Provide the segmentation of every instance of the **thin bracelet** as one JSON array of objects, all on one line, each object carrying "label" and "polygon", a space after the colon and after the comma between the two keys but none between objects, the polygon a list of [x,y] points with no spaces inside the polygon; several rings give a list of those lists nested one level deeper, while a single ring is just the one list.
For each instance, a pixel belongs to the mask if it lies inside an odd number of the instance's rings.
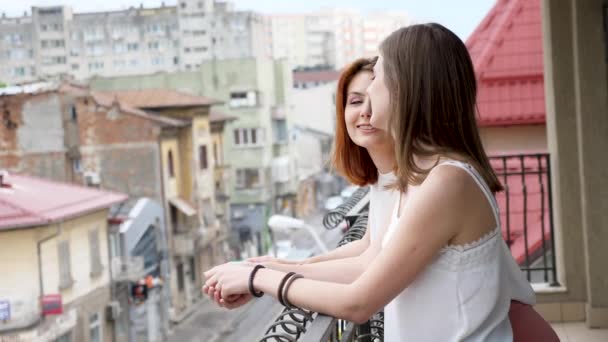
[{"label": "thin bracelet", "polygon": [[296,274],[295,272],[290,272],[286,274],[281,281],[278,288],[277,295],[278,300],[283,306],[287,306],[286,305],[283,299],[283,294],[282,296],[283,289],[286,283],[289,278]]},{"label": "thin bracelet", "polygon": [[291,309],[293,309],[297,307],[293,305],[292,305],[290,301],[288,299],[288,291],[292,284],[296,279],[302,278],[304,277],[300,274],[295,274],[294,276],[290,278],[285,287],[283,291],[283,299],[285,303],[285,306]]},{"label": "thin bracelet", "polygon": [[260,291],[256,293],[253,284],[253,282],[255,275],[259,269],[265,268],[265,266],[261,265],[256,265],[253,269],[250,275],[249,280],[249,292],[255,297],[262,297],[264,294],[264,292]]}]

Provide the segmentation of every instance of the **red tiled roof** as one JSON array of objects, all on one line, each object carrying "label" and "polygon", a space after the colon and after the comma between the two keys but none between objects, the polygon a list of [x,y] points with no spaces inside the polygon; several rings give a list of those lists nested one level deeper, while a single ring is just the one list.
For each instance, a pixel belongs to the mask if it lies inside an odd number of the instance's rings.
[{"label": "red tiled roof", "polygon": [[144,118],[152,121],[163,126],[169,126],[180,127],[187,126],[189,122],[153,113],[149,113],[136,107],[131,104],[121,100],[112,93],[108,92],[90,90],[90,87],[67,82],[63,82],[57,89],[61,92],[70,94],[77,97],[86,97],[90,96],[98,105],[108,108],[111,108],[116,105],[123,112]]},{"label": "red tiled roof", "polygon": [[79,216],[109,207],[114,204],[124,201],[129,197],[123,194],[84,187],[71,184],[56,182],[23,175],[11,174],[4,177],[3,183],[10,185],[0,187],[0,231],[4,230],[43,225]]},{"label": "red tiled roof", "polygon": [[481,126],[496,126],[530,124],[545,124],[544,84],[543,75],[543,55],[541,5],[540,0],[499,0],[466,42],[474,64],[478,82],[478,106]]},{"label": "red tiled roof", "polygon": [[339,71],[331,70],[323,70],[319,71],[293,71],[293,79],[294,83],[322,82],[329,82],[338,80],[340,73]]},{"label": "red tiled roof", "polygon": [[120,101],[125,102],[137,108],[157,108],[178,107],[209,106],[222,103],[221,101],[201,96],[193,95],[168,89],[143,89],[141,90],[126,90],[102,92],[109,95],[117,97]]}]

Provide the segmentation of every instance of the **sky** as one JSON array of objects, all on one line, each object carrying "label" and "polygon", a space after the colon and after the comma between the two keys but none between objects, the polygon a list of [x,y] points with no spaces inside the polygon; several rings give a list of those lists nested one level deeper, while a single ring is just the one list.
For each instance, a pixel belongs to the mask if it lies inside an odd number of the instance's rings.
[{"label": "sky", "polygon": [[[466,40],[475,28],[495,3],[496,0],[371,0],[337,0],[331,1],[309,0],[234,0],[235,8],[242,10],[253,10],[264,14],[281,13],[293,13],[313,11],[326,7],[348,8],[357,9],[363,13],[379,10],[391,10],[406,11],[416,22],[425,22],[432,21],[440,23],[455,32],[461,39]],[[72,7],[75,12],[84,12],[127,9],[132,6],[136,7],[142,4],[146,7],[159,7],[163,1],[166,5],[175,5],[177,0],[28,0],[0,0],[0,11],[11,17],[23,15],[24,10],[31,14],[31,6],[67,5]]]}]

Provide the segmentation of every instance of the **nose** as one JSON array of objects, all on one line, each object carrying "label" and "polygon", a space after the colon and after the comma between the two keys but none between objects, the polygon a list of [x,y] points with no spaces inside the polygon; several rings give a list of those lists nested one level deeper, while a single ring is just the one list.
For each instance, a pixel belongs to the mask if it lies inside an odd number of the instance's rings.
[{"label": "nose", "polygon": [[371,116],[372,111],[371,110],[371,105],[369,97],[366,97],[362,105],[360,115],[361,117],[370,118]]}]

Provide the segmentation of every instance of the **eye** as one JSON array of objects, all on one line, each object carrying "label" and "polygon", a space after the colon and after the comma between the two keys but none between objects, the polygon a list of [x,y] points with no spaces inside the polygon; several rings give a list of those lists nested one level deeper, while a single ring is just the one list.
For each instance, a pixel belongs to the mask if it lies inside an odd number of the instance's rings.
[{"label": "eye", "polygon": [[359,99],[354,99],[352,100],[351,100],[349,104],[354,105],[363,103],[363,101]]}]

